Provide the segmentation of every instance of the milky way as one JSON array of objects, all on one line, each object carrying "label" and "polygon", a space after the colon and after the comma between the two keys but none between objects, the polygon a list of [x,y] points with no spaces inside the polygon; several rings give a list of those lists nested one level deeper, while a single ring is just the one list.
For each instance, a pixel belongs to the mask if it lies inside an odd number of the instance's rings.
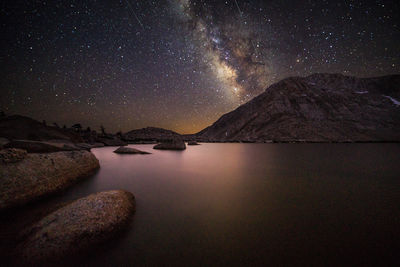
[{"label": "milky way", "polygon": [[339,73],[363,77],[400,73],[400,10],[398,1],[347,1],[341,0],[301,1],[285,0],[267,1],[255,0],[199,1],[179,0],[142,1],[131,0],[109,1],[104,0],[92,1],[16,1],[6,0],[0,8],[2,32],[0,55],[1,66],[0,87],[0,109],[9,114],[22,114],[41,120],[70,125],[78,122],[97,130],[102,123],[110,131],[124,131],[149,126],[158,126],[184,133],[196,132],[211,124],[223,114],[232,110],[262,92],[271,84],[289,76],[305,76],[317,72]]},{"label": "milky way", "polygon": [[237,2],[238,12],[231,12],[231,16],[227,16],[222,20],[216,19],[221,15],[216,12],[212,12],[212,7],[204,3],[199,5],[196,1],[182,0],[180,1],[174,1],[172,4],[180,20],[186,24],[191,35],[192,40],[201,51],[203,63],[208,66],[219,81],[221,81],[229,96],[237,97],[241,102],[245,102],[257,94],[269,84],[269,69],[271,69],[271,62],[264,61],[265,57],[260,53],[258,37],[247,24],[242,12]]}]

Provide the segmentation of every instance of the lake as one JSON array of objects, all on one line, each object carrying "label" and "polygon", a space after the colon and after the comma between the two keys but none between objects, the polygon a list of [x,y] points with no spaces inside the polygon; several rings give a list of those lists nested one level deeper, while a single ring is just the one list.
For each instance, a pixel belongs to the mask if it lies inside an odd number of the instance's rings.
[{"label": "lake", "polygon": [[352,264],[371,265],[380,264],[384,261],[398,261],[395,246],[399,244],[400,200],[400,144],[213,144],[195,146],[188,146],[184,152],[152,150],[152,145],[129,145],[154,154],[148,155],[120,155],[113,153],[114,147],[97,148],[92,150],[100,162],[101,168],[95,176],[76,185],[61,196],[62,200],[70,200],[103,190],[124,189],[134,193],[137,203],[137,210],[130,229],[118,240],[104,250],[87,259],[87,264],[152,266],[157,265],[186,266],[235,265],[335,265]]}]

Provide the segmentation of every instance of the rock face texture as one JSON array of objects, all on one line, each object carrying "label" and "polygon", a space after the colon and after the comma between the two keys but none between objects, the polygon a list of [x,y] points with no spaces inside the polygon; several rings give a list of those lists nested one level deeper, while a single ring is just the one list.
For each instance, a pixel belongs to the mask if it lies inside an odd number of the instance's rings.
[{"label": "rock face texture", "polygon": [[170,140],[172,139],[181,137],[179,134],[173,131],[160,128],[152,127],[146,127],[148,128],[136,129],[138,130],[133,130],[123,135],[123,139],[129,142],[162,142],[166,140]]},{"label": "rock face texture", "polygon": [[135,211],[135,200],[133,195],[129,192],[117,190],[119,191],[109,191],[93,194],[75,201],[49,214],[36,223],[26,231],[24,241],[16,248],[22,262],[44,263],[48,263],[48,261],[62,259],[63,257],[76,254],[91,248],[92,246],[112,238],[115,233],[128,225],[131,217]]},{"label": "rock face texture", "polygon": [[0,136],[6,138],[10,140],[32,140],[43,141],[55,139],[62,140],[68,140],[72,142],[82,142],[83,140],[78,134],[64,130],[60,128],[49,126],[37,121],[27,117],[16,115],[0,117]]},{"label": "rock face texture", "polygon": [[114,151],[112,152],[119,154],[151,154],[151,153],[139,150],[134,148],[126,147],[120,147]]},{"label": "rock face texture", "polygon": [[0,150],[0,162],[5,163],[14,163],[22,160],[27,157],[27,152],[26,150],[10,148],[11,149],[6,149]]},{"label": "rock face texture", "polygon": [[198,140],[223,142],[228,141],[267,142],[275,141],[280,142],[301,141],[312,142],[383,141],[400,141],[400,75],[396,75],[373,78],[358,78],[345,76],[338,74],[316,74],[306,77],[294,77],[285,79],[269,87],[265,92],[233,111],[224,115],[213,124],[195,135]]},{"label": "rock face texture", "polygon": [[185,142],[180,138],[175,138],[173,139],[164,141],[163,143],[158,144],[153,147],[153,149],[168,150],[185,150],[186,148]]},{"label": "rock face texture", "polygon": [[1,156],[0,165],[0,211],[9,208],[24,204],[45,195],[64,189],[79,179],[93,174],[99,167],[99,162],[93,154],[87,151],[77,151],[59,152],[44,154],[26,154],[26,151],[17,150],[13,150],[16,157],[6,154],[10,152],[4,152],[6,155]]}]

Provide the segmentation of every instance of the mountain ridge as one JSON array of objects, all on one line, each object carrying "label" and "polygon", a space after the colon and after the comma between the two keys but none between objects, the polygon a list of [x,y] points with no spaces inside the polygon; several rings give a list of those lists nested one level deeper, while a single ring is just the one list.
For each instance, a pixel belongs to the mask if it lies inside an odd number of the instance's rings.
[{"label": "mountain ridge", "polygon": [[306,77],[290,77],[282,80],[270,86],[261,94],[230,112],[223,115],[214,123],[196,134],[196,138],[203,141],[220,142],[238,141],[251,142],[294,142],[298,141],[311,142],[339,142],[400,141],[400,83],[400,75],[392,75],[369,78],[359,78],[337,74],[317,73]]}]

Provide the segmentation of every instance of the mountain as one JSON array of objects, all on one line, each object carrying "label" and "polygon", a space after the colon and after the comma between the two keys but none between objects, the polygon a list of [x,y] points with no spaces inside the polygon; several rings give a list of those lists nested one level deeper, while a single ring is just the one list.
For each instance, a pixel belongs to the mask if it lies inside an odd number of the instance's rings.
[{"label": "mountain", "polygon": [[73,142],[82,142],[83,140],[79,135],[71,131],[68,131],[57,127],[49,126],[28,117],[17,115],[6,116],[0,117],[0,137],[6,138],[10,140],[15,140],[19,139],[28,140],[44,141],[51,140],[67,140]]},{"label": "mountain", "polygon": [[168,140],[181,139],[181,135],[173,131],[160,128],[152,127],[147,127],[145,128],[133,130],[122,135],[123,140],[130,142],[160,142]]},{"label": "mountain", "polygon": [[400,141],[400,75],[395,75],[372,78],[359,78],[346,76],[339,74],[314,74],[307,77],[291,77],[272,85],[261,94],[245,104],[219,118],[215,123],[196,134],[197,139],[205,141],[213,141],[286,142],[298,141],[313,142],[339,142]]}]

